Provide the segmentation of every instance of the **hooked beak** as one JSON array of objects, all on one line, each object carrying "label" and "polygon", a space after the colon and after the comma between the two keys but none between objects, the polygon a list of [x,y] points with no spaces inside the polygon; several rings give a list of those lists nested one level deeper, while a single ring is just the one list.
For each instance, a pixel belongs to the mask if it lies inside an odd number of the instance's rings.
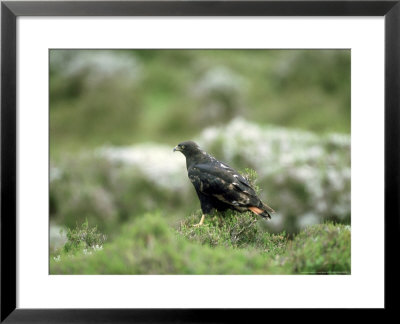
[{"label": "hooked beak", "polygon": [[175,148],[174,146],[173,152],[177,151],[181,151],[177,145]]}]

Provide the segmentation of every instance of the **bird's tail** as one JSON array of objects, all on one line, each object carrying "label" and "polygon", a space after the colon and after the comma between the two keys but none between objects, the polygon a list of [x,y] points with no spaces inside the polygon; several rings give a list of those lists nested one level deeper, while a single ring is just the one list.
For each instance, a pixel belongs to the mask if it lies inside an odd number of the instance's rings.
[{"label": "bird's tail", "polygon": [[257,215],[261,216],[265,218],[271,219],[271,213],[274,213],[274,211],[272,208],[265,204],[261,202],[260,203],[258,207],[253,206],[248,208],[250,210]]}]

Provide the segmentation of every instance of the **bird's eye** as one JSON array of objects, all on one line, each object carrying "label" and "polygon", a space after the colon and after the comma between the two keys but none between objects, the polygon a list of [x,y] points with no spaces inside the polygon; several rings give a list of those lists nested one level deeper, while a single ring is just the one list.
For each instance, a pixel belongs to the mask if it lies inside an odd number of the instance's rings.
[{"label": "bird's eye", "polygon": [[183,145],[181,145],[181,148],[184,149],[186,147]]}]

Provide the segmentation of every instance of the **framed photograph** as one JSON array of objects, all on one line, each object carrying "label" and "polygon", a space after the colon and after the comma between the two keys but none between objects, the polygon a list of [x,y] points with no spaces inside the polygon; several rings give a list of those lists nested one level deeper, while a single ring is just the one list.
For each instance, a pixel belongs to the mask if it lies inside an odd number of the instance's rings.
[{"label": "framed photograph", "polygon": [[389,265],[399,230],[399,113],[400,1],[91,1],[4,1],[1,5],[1,90],[1,322],[40,322],[225,322],[241,313],[262,312],[270,309],[361,308],[390,309],[394,302],[388,297],[398,279]]}]

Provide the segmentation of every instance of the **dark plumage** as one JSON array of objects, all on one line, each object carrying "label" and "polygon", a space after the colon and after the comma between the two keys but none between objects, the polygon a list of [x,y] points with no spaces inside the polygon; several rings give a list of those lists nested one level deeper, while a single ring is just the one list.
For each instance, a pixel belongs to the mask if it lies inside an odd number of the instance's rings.
[{"label": "dark plumage", "polygon": [[214,209],[221,211],[231,209],[243,212],[250,210],[256,214],[269,219],[271,218],[270,213],[274,212],[272,208],[263,203],[258,197],[255,191],[250,185],[247,180],[227,164],[219,161],[204,151],[193,141],[187,141],[179,144],[175,147],[173,151],[180,151],[185,155],[188,174],[190,180],[194,186],[199,198],[203,215],[199,225],[203,223],[204,219],[204,215],[209,213]]}]

